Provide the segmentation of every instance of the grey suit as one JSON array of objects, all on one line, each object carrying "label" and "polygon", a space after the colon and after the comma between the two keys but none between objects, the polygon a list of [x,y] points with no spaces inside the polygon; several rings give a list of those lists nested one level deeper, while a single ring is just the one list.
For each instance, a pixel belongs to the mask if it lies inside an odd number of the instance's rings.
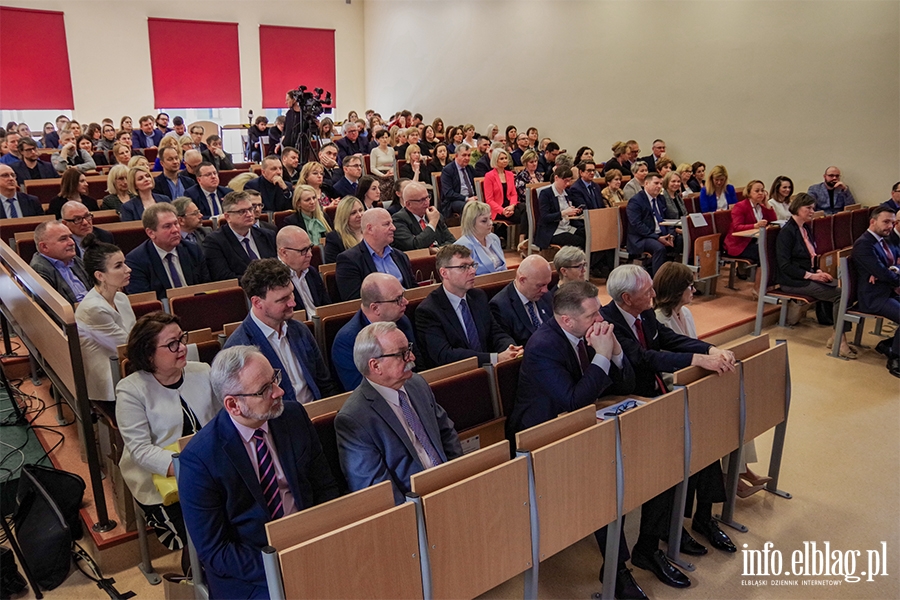
[{"label": "grey suit", "polygon": [[[71,304],[74,304],[77,300],[74,293],[69,285],[57,270],[44,256],[39,253],[35,253],[30,262],[30,266]],[[84,283],[87,292],[92,288],[81,258],[76,256],[72,268],[72,270],[76,277]]]}]

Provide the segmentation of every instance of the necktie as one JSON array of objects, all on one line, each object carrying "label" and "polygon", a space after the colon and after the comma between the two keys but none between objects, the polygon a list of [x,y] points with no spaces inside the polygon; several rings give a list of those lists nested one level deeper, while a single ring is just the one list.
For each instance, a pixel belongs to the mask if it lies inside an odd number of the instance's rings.
[{"label": "necktie", "polygon": [[[648,349],[644,333],[642,327],[642,322],[640,318],[637,318],[634,323],[639,342],[644,350]],[[664,382],[658,373],[654,373],[657,387],[661,393],[667,393],[668,390]]]},{"label": "necktie", "polygon": [[423,448],[426,454],[431,461],[433,466],[441,465],[443,461],[428,436],[421,421],[416,413],[411,406],[406,393],[402,390],[398,390],[400,406],[405,419],[416,439]]},{"label": "necktie", "polygon": [[591,206],[596,206],[597,204],[595,195],[595,191],[593,187],[590,183],[585,183],[585,187],[587,188],[588,194],[591,201]]},{"label": "necktie", "polygon": [[536,311],[535,306],[533,301],[528,301],[525,306],[531,321],[535,328],[540,327],[541,323]]},{"label": "necktie", "polygon": [[351,187],[354,192],[356,191],[358,187],[358,183],[356,182],[352,182],[351,185]]},{"label": "necktie", "polygon": [[218,206],[217,197],[215,193],[210,193],[209,198],[210,206],[212,215],[217,215],[221,213]]},{"label": "necktie", "polygon": [[270,515],[273,520],[283,516],[283,502],[278,488],[272,456],[265,441],[263,430],[257,429],[253,435],[253,439],[255,440],[259,479],[265,501],[269,510]]},{"label": "necktie", "polygon": [[427,226],[425,221],[424,218],[419,218],[419,222],[422,230],[424,231],[425,230]]},{"label": "necktie", "polygon": [[9,218],[18,218],[18,213],[16,208],[14,199],[7,199],[9,206]]},{"label": "necktie", "polygon": [[249,238],[244,238],[242,241],[246,251],[251,260],[256,260],[259,258],[256,254],[251,248]]},{"label": "necktie", "polygon": [[888,259],[889,265],[894,265],[895,260],[893,254],[890,249],[886,241],[882,238],[881,242],[883,250],[885,254]]},{"label": "necktie", "polygon": [[465,297],[460,302],[460,309],[465,327],[468,344],[471,350],[478,352],[482,350],[476,326],[468,306]]},{"label": "necktie", "polygon": [[166,256],[166,261],[173,285],[173,287],[178,288],[183,286],[183,283],[180,277],[179,277],[177,269],[174,263],[175,254],[170,252]]},{"label": "necktie", "polygon": [[580,365],[583,373],[586,372],[590,364],[587,351],[586,344],[584,339],[580,339],[577,346]]}]

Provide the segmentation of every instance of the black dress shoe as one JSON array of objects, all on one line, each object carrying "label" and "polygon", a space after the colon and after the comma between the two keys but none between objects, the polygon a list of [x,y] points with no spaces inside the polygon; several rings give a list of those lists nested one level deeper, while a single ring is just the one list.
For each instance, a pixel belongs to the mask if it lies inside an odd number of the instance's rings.
[{"label": "black dress shoe", "polygon": [[[624,566],[617,570],[614,595],[617,600],[648,600],[648,598],[639,585],[635,581],[630,569]],[[600,581],[603,582],[603,569],[601,566],[600,575]],[[596,594],[594,596],[599,598],[601,594]]]},{"label": "black dress shoe", "polygon": [[892,340],[889,338],[881,341],[876,345],[874,349],[879,353],[889,358],[891,355]]},{"label": "black dress shoe", "polygon": [[700,556],[705,555],[709,552],[707,548],[692,537],[687,531],[683,529],[681,537],[680,552],[692,556]]},{"label": "black dress shoe", "polygon": [[888,359],[887,364],[887,368],[892,376],[900,378],[900,357],[893,357]]},{"label": "black dress shoe", "polygon": [[732,553],[737,551],[735,546],[727,535],[719,528],[714,519],[711,519],[707,522],[703,523],[696,520],[692,522],[692,529],[697,532],[706,537],[712,546],[716,549]]},{"label": "black dress shoe", "polygon": [[652,554],[648,555],[633,553],[632,558],[632,564],[636,567],[651,571],[661,582],[672,587],[681,588],[685,588],[691,585],[690,579],[683,573],[670,563],[662,550],[657,549]]}]

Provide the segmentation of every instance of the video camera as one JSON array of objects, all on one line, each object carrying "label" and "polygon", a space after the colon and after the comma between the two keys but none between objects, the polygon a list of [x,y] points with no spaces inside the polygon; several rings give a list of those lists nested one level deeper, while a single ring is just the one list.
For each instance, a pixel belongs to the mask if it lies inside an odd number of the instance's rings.
[{"label": "video camera", "polygon": [[301,113],[303,121],[307,124],[315,123],[319,116],[324,113],[331,113],[331,109],[332,97],[330,91],[322,98],[324,91],[322,88],[315,88],[314,92],[310,92],[306,86],[301,85],[297,89],[291,90],[287,93],[292,100],[300,105]]}]

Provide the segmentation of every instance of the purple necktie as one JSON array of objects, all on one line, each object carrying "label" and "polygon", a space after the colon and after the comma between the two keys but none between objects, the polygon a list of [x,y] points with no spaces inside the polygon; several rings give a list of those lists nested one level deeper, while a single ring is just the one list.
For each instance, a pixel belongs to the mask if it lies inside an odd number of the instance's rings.
[{"label": "purple necktie", "polygon": [[174,259],[175,255],[172,253],[168,253],[166,256],[166,260],[169,272],[173,283],[173,287],[178,288],[183,286],[183,283],[180,277],[179,277],[177,269],[174,263]]},{"label": "purple necktie", "polygon": [[283,502],[278,488],[272,456],[265,441],[264,433],[261,429],[257,429],[254,433],[253,438],[255,440],[259,479],[265,501],[269,510],[270,515],[273,520],[282,517],[284,513],[283,508]]},{"label": "purple necktie", "polygon": [[248,255],[252,260],[256,260],[259,258],[256,254],[252,249],[250,245],[249,237],[242,239],[243,244]]},{"label": "purple necktie", "polygon": [[403,390],[398,390],[400,407],[406,421],[417,440],[422,446],[426,454],[432,462],[432,466],[440,465],[443,461],[428,436],[421,421],[416,413],[411,406],[406,394]]}]

